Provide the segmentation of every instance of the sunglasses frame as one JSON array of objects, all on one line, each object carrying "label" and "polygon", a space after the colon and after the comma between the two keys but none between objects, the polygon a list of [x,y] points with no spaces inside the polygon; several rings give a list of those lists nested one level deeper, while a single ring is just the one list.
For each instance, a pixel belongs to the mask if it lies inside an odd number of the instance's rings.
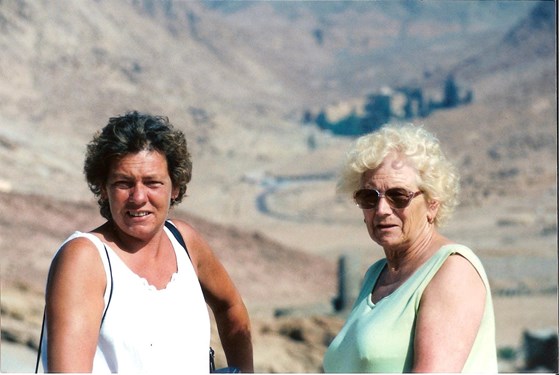
[{"label": "sunglasses frame", "polygon": [[[354,197],[355,204],[362,209],[373,209],[377,207],[382,197],[385,197],[387,202],[392,209],[403,209],[409,206],[412,200],[417,196],[424,193],[420,190],[415,192],[412,192],[404,188],[390,188],[383,192],[381,192],[376,189],[364,188],[355,191],[353,198]],[[357,198],[358,194],[365,191],[377,193],[377,200],[372,207],[365,207],[359,202]],[[407,200],[405,205],[401,207],[395,205],[395,202],[391,198],[386,195],[386,193],[394,190],[405,191],[407,192]]]}]

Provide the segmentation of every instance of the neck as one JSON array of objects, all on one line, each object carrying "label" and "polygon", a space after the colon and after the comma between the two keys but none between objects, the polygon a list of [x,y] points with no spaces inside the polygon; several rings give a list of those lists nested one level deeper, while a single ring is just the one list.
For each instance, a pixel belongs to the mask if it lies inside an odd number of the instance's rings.
[{"label": "neck", "polygon": [[[109,228],[109,233],[108,240],[114,243],[116,247],[127,253],[132,254],[140,252],[144,253],[147,255],[151,254],[155,257],[160,247],[161,236],[154,236],[148,241],[130,235],[120,229],[117,225],[110,221],[106,224]],[[153,252],[149,250],[153,248]]]},{"label": "neck", "polygon": [[390,278],[396,281],[404,279],[411,275],[435,253],[443,244],[447,242],[445,238],[439,234],[434,229],[424,236],[420,237],[417,241],[408,246],[395,249],[384,249],[388,265],[387,269]]}]

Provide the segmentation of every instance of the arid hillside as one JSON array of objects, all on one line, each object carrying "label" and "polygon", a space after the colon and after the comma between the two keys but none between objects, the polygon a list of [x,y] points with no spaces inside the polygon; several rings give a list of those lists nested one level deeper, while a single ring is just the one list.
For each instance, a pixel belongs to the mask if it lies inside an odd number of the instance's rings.
[{"label": "arid hillside", "polygon": [[[301,120],[305,112],[341,108],[346,111],[384,87],[421,87],[428,96],[439,99],[445,78],[452,74],[461,87],[473,90],[473,101],[467,105],[435,111],[428,117],[411,119],[436,133],[449,157],[458,165],[462,176],[461,204],[449,225],[441,229],[446,235],[475,249],[485,264],[494,293],[499,347],[511,355],[500,362],[501,371],[525,370],[520,348],[523,330],[557,328],[558,233],[557,222],[557,68],[556,1],[287,2],[125,1],[48,1],[12,0],[0,2],[0,206],[5,214],[0,220],[2,344],[2,370],[31,372],[29,348],[36,348],[42,311],[44,285],[49,263],[60,242],[75,230],[88,230],[102,223],[81,172],[85,145],[110,116],[134,109],[165,115],[186,133],[193,158],[194,174],[186,199],[171,215],[190,222],[206,236],[240,288],[253,317],[256,369],[260,372],[320,372],[323,352],[344,319],[332,312],[332,298],[337,294],[337,258],[345,254],[353,266],[354,279],[359,280],[366,266],[384,254],[368,237],[358,211],[346,197],[335,196],[336,173],[353,138],[335,136]],[[219,361],[224,361],[214,334]],[[5,350],[9,344],[24,352]]]}]

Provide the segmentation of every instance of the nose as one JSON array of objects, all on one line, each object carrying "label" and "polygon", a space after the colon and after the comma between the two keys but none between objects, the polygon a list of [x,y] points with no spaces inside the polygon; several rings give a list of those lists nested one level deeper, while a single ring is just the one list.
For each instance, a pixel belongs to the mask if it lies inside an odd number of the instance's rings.
[{"label": "nose", "polygon": [[383,194],[379,194],[379,199],[375,209],[376,214],[383,214],[392,213],[392,209],[387,201],[387,200],[384,193]]},{"label": "nose", "polygon": [[137,183],[130,189],[129,200],[130,202],[138,204],[138,203],[142,203],[145,201],[146,197],[146,187],[141,183]]}]

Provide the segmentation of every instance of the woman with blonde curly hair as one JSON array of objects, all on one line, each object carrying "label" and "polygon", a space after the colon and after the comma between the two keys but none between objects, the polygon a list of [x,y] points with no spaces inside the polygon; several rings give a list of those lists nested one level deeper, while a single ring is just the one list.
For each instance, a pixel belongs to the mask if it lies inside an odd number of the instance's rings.
[{"label": "woman with blonde curly hair", "polygon": [[364,221],[371,239],[383,248],[385,257],[372,265],[366,273],[361,290],[344,326],[328,348],[324,360],[324,370],[330,372],[497,372],[494,317],[490,288],[486,274],[478,257],[467,247],[456,243],[440,234],[438,229],[450,215],[458,203],[459,177],[454,167],[445,156],[436,137],[419,126],[407,125],[386,125],[378,131],[359,138],[349,154],[337,187],[339,192],[349,194],[363,211]]}]

